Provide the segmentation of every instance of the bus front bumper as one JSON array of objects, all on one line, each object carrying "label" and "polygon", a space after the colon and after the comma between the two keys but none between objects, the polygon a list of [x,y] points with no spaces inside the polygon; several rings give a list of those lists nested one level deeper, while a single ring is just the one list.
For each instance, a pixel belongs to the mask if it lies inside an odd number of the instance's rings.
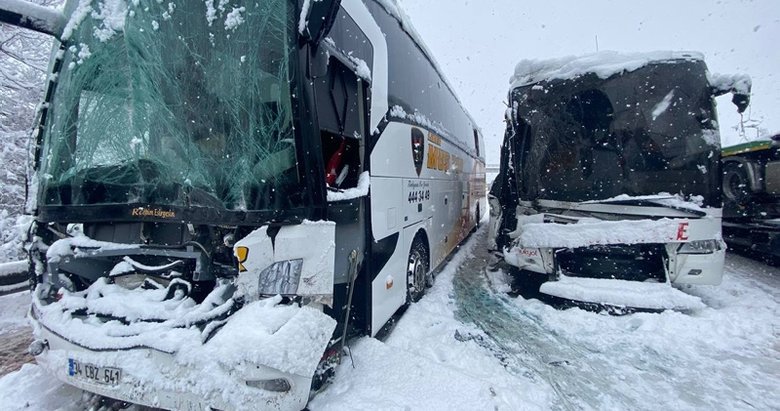
[{"label": "bus front bumper", "polygon": [[213,359],[205,358],[199,363],[183,364],[175,359],[174,355],[147,348],[139,348],[116,351],[97,351],[76,345],[45,328],[38,326],[34,336],[46,347],[35,357],[37,363],[62,382],[88,392],[130,403],[159,408],[175,410],[236,410],[257,408],[279,410],[299,410],[304,408],[308,400],[311,378],[283,372],[258,364],[245,363],[237,367],[226,367]]}]

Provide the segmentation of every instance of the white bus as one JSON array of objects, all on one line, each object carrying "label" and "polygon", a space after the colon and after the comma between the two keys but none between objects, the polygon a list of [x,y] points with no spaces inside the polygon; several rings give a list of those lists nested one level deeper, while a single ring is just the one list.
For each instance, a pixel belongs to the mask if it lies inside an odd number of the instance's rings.
[{"label": "white bus", "polygon": [[50,79],[36,134],[29,207],[35,218],[29,241],[35,339],[30,348],[38,363],[67,384],[115,400],[173,409],[237,409],[260,405],[280,409],[303,409],[313,388],[320,388],[340,358],[343,341],[353,335],[375,335],[402,306],[421,298],[437,267],[475,227],[485,206],[484,144],[478,129],[394,2],[373,0],[226,2],[136,0],[131,2],[68,1],[62,14],[2,0],[3,20],[56,36]]},{"label": "white bus", "polygon": [[701,54],[688,52],[621,53],[603,52],[597,54],[518,64],[509,95],[511,108],[507,113],[507,130],[502,148],[500,172],[491,188],[491,244],[501,250],[506,263],[547,280],[539,290],[544,294],[581,303],[633,309],[688,308],[702,303],[672,289],[671,284],[720,285],[726,252],[721,233],[722,202],[721,195],[720,142],[714,96],[731,92],[740,113],[748,106],[750,79],[739,76],[718,76],[710,74]]}]

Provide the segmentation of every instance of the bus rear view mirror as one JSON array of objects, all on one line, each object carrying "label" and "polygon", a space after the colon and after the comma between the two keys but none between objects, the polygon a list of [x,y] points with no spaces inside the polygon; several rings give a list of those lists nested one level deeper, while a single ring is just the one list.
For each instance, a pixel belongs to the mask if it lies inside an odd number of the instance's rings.
[{"label": "bus rear view mirror", "polygon": [[[304,8],[301,13],[306,15],[305,19],[299,22],[299,34],[305,39],[314,44],[318,44],[328,33],[334,21],[340,6],[341,0],[307,0],[302,3]],[[308,7],[308,10],[304,9]]]},{"label": "bus rear view mirror", "polygon": [[739,113],[743,113],[749,105],[750,101],[750,96],[752,85],[752,80],[748,75],[742,74],[727,75],[721,74],[710,74],[709,79],[712,89],[712,94],[717,97],[729,93],[733,93],[732,101],[736,106]]},{"label": "bus rear view mirror", "polygon": [[734,93],[732,98],[732,102],[737,106],[738,113],[742,113],[746,110],[750,103],[750,95],[748,94]]},{"label": "bus rear view mirror", "polygon": [[60,40],[66,23],[65,17],[61,11],[22,0],[0,0],[0,22],[28,29],[53,36]]}]

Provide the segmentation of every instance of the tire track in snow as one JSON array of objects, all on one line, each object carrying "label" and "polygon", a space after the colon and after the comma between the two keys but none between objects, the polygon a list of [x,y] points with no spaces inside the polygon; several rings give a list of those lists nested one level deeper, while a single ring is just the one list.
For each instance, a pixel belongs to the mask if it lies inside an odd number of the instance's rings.
[{"label": "tire track in snow", "polygon": [[[628,409],[643,408],[641,403],[617,390],[615,386],[620,384],[608,362],[600,361],[598,353],[570,342],[550,329],[545,328],[541,320],[511,303],[509,297],[489,290],[484,270],[491,256],[485,248],[477,246],[473,251],[474,257],[464,262],[457,271],[453,283],[457,310],[456,315],[461,321],[473,323],[490,337],[490,341],[477,340],[505,364],[506,369],[513,374],[542,379],[550,385],[557,396],[556,401],[552,406],[556,409],[572,410],[601,408],[610,405]],[[477,234],[479,243],[485,244],[486,230],[481,230]]]}]

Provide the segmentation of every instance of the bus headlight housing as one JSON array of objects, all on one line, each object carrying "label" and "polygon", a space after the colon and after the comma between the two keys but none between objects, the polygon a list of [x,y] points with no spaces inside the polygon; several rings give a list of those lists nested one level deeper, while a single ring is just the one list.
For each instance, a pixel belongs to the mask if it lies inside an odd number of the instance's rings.
[{"label": "bus headlight housing", "polygon": [[721,251],[721,242],[717,240],[711,239],[713,240],[700,240],[683,243],[677,251],[681,254],[711,254],[717,251]]},{"label": "bus headlight housing", "polygon": [[275,262],[266,268],[259,274],[258,291],[260,295],[296,295],[303,265],[303,259],[294,259]]}]

